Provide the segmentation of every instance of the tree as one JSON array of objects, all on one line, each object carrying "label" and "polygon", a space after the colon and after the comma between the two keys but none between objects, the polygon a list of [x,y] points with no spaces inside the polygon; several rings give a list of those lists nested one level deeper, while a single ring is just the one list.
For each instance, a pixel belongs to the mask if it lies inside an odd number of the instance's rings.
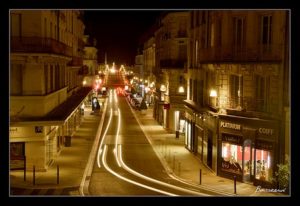
[{"label": "tree", "polygon": [[289,186],[290,172],[290,163],[289,158],[286,154],[285,163],[283,164],[277,164],[278,170],[275,174],[276,178],[273,180],[278,184],[279,188],[280,189],[287,189],[287,191]]}]

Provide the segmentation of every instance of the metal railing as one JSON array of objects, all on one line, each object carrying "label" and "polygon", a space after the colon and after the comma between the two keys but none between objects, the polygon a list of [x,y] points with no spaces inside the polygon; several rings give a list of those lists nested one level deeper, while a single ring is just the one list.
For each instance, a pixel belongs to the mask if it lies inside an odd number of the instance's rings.
[{"label": "metal railing", "polygon": [[10,46],[11,48],[11,52],[26,52],[47,53],[51,53],[69,56],[72,56],[72,48],[66,45],[65,44],[54,39],[49,38],[37,37],[11,37],[11,42]]},{"label": "metal railing", "polygon": [[283,45],[265,45],[260,44],[250,47],[245,47],[243,48],[235,46],[227,47],[211,48],[201,49],[199,52],[199,61],[201,62],[220,61],[255,61],[281,61],[283,57]]},{"label": "metal railing", "polygon": [[269,106],[266,101],[265,99],[257,99],[253,97],[232,98],[228,97],[220,97],[219,100],[220,105],[228,109],[239,109],[247,111],[264,112],[269,112]]}]

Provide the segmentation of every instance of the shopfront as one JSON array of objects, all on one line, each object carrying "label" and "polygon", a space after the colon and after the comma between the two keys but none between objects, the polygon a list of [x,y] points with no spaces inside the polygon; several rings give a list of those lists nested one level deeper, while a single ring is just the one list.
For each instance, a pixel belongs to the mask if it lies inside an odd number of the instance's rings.
[{"label": "shopfront", "polygon": [[250,182],[255,185],[259,185],[267,187],[272,185],[272,179],[274,175],[274,169],[276,166],[277,159],[275,154],[277,153],[276,144],[277,146],[278,130],[276,121],[256,120],[247,118],[229,117],[219,115],[219,139],[218,137],[219,146],[218,157],[219,155],[218,168],[218,175],[230,178],[236,176],[239,181]]},{"label": "shopfront", "polygon": [[207,112],[196,112],[186,107],[186,127],[185,142],[186,148],[192,152],[197,156],[198,156],[202,163],[212,170],[216,172],[217,170],[217,118],[211,114]]}]

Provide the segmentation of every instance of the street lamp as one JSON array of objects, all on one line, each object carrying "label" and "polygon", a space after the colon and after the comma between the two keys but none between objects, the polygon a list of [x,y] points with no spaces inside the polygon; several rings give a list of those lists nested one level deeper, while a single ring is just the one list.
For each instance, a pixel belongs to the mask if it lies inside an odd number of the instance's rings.
[{"label": "street lamp", "polygon": [[216,102],[217,97],[217,93],[216,90],[212,89],[210,92],[210,96],[212,100],[212,106],[216,107],[217,105],[216,104],[217,100]]},{"label": "street lamp", "polygon": [[180,93],[184,93],[184,87],[183,86],[179,86],[178,91]]}]

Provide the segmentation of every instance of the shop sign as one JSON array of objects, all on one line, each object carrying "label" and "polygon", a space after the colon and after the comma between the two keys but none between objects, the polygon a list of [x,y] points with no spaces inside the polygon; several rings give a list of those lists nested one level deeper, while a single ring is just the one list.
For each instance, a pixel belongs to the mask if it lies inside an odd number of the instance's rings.
[{"label": "shop sign", "polygon": [[228,134],[222,134],[222,140],[230,143],[235,144],[241,145],[242,143],[242,138],[241,136],[237,136]]},{"label": "shop sign", "polygon": [[272,151],[273,149],[273,143],[271,142],[264,141],[260,140],[256,140],[256,144],[255,147],[256,149],[260,149]]},{"label": "shop sign", "polygon": [[269,128],[259,128],[258,131],[260,134],[269,135],[273,135],[274,134],[274,130]]},{"label": "shop sign", "polygon": [[241,130],[241,126],[242,125],[233,123],[221,121],[220,123],[220,127],[225,128],[227,128],[237,130]]}]

